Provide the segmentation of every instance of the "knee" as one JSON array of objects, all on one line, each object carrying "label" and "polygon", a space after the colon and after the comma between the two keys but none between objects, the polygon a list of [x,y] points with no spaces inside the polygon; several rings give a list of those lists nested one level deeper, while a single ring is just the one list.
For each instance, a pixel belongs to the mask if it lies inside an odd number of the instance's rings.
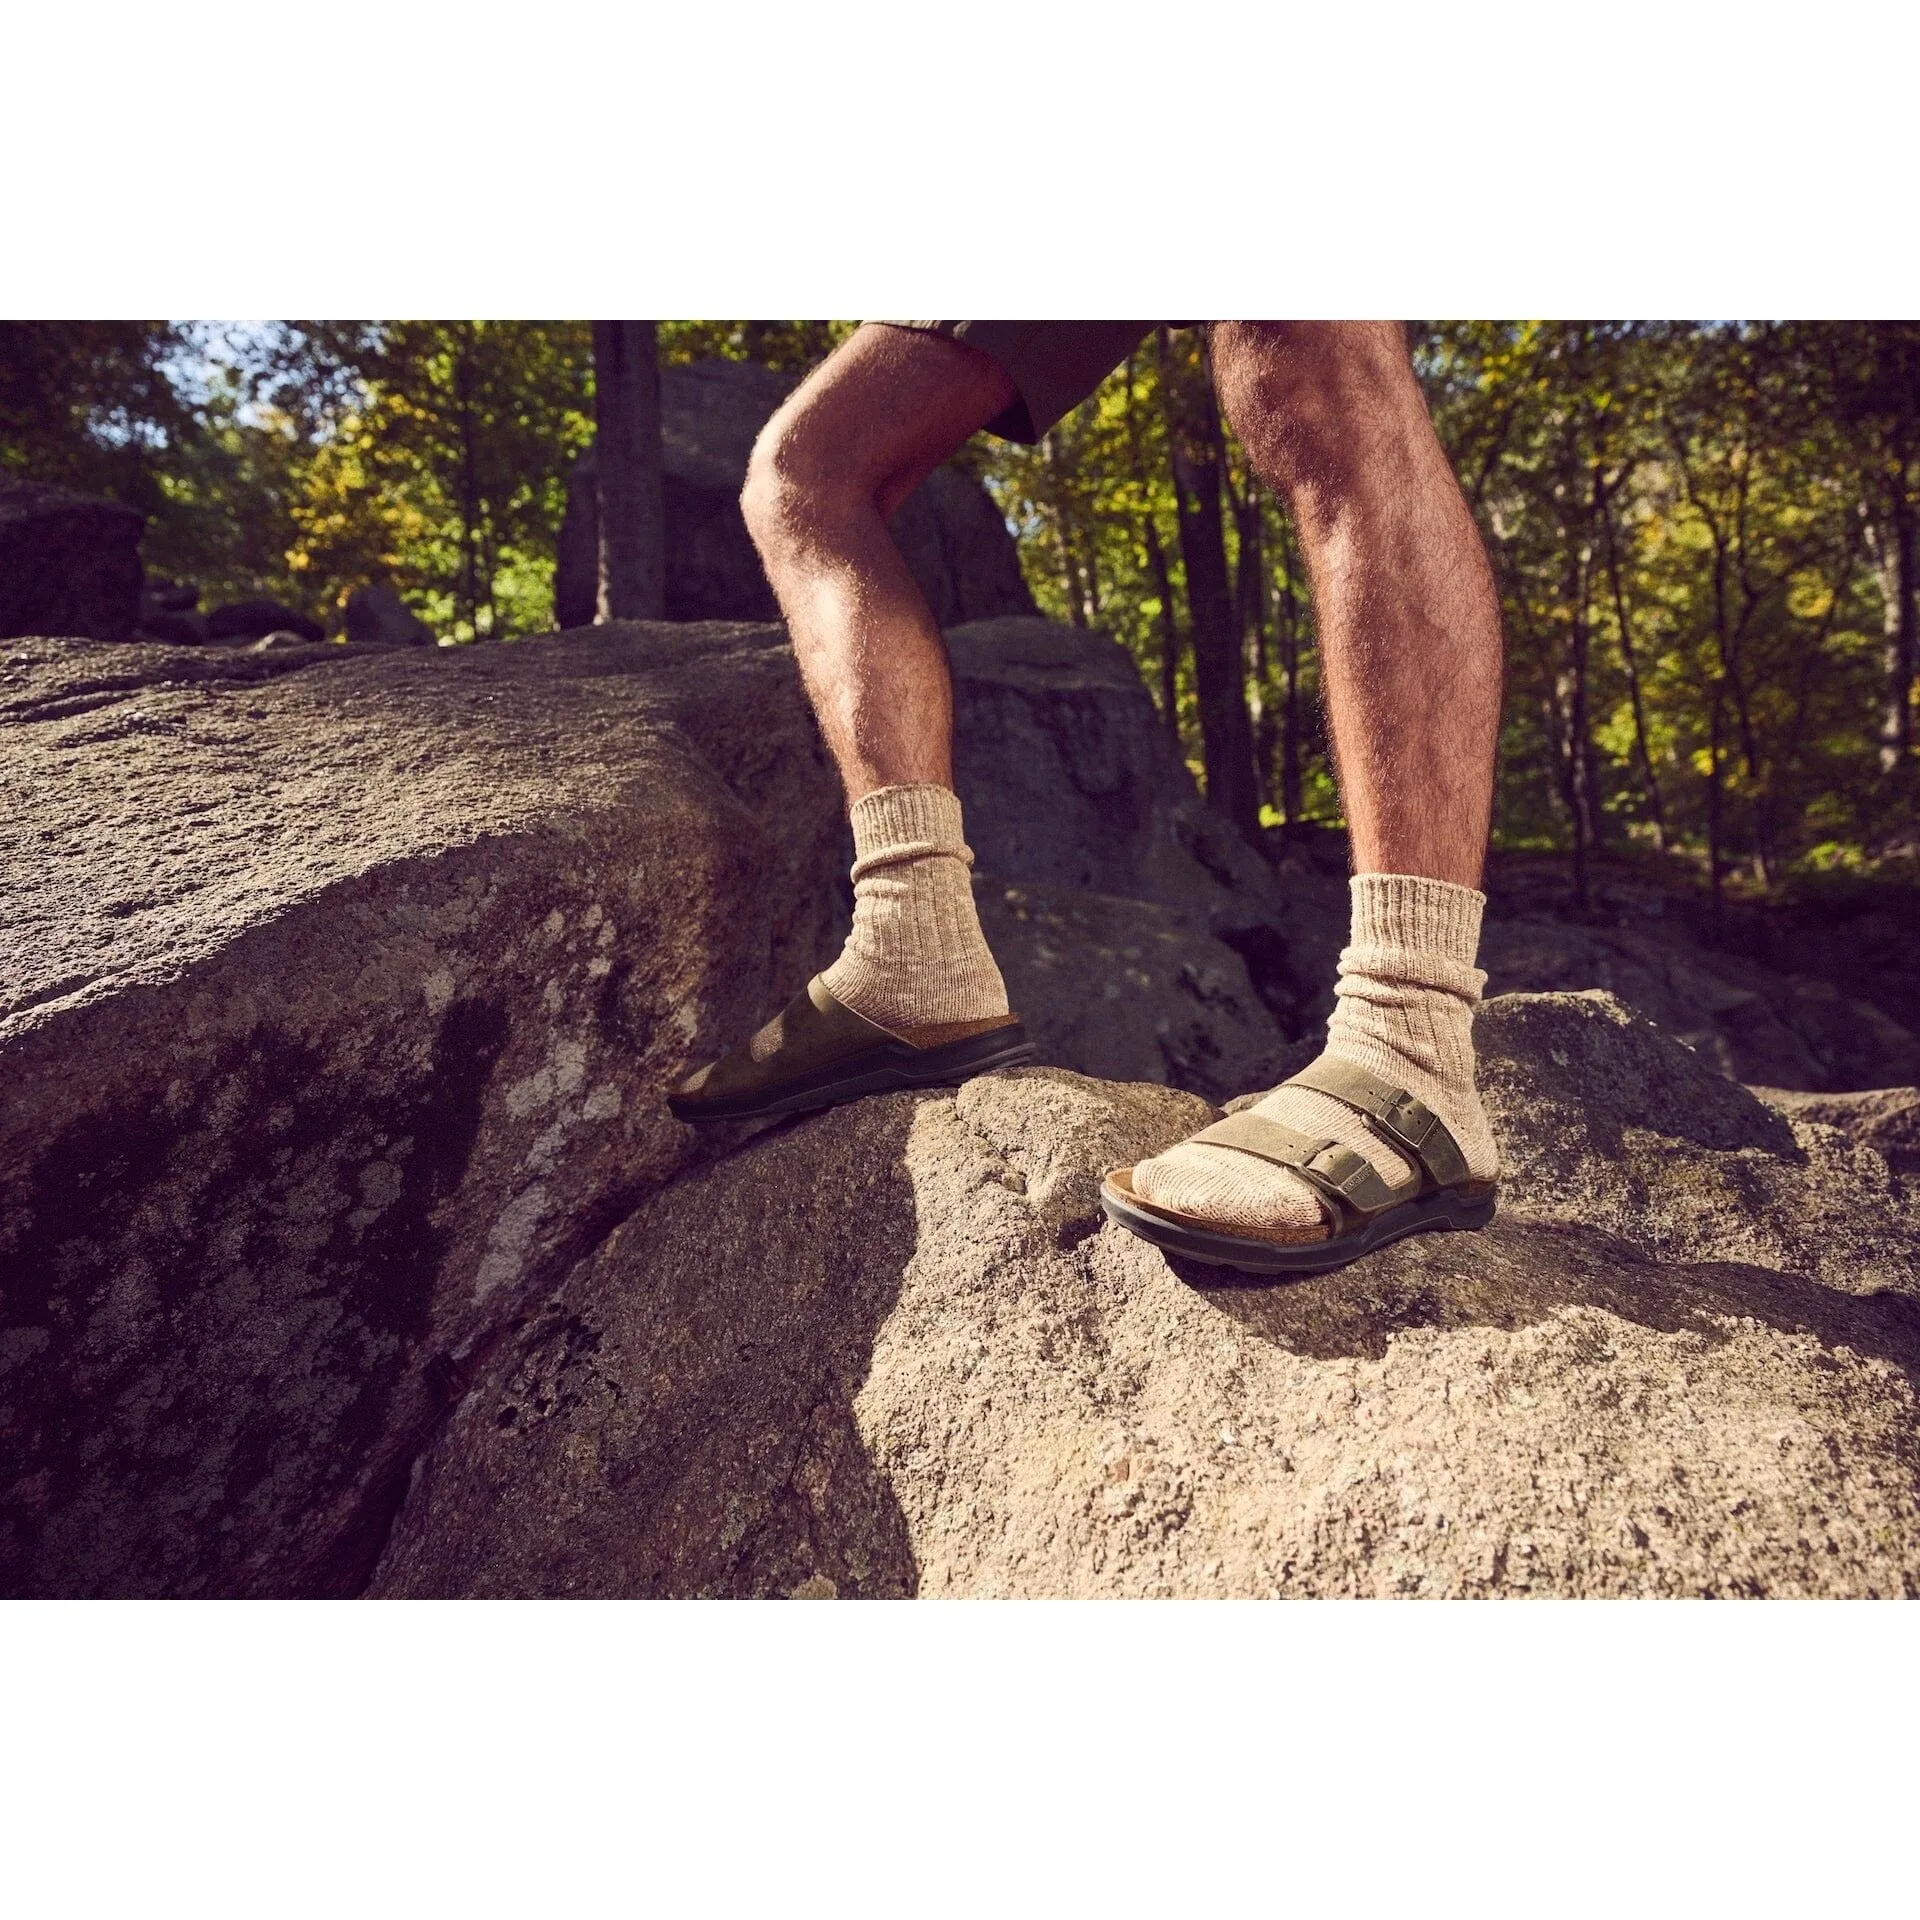
[{"label": "knee", "polygon": [[751,538],[763,558],[772,556],[807,518],[808,488],[795,472],[791,452],[791,431],[780,413],[761,430],[753,446],[740,499],[741,511]]},{"label": "knee", "polygon": [[1223,408],[1261,476],[1304,511],[1329,510],[1364,486],[1371,475],[1404,462],[1409,434],[1432,432],[1398,322],[1222,323],[1214,332],[1214,364]]},{"label": "knee", "polygon": [[740,502],[747,528],[763,559],[772,559],[871,501],[872,488],[842,447],[836,458],[831,433],[815,420],[803,399],[798,406],[791,402],[775,414],[758,436],[750,456]]}]

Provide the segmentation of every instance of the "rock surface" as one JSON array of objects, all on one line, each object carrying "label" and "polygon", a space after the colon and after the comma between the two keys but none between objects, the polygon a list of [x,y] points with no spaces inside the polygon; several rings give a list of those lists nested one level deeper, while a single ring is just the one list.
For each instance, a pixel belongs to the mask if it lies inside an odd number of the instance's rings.
[{"label": "rock surface", "polygon": [[350,643],[371,646],[429,646],[435,643],[432,631],[406,605],[391,587],[376,584],[357,588],[349,595],[344,608],[345,634]]},{"label": "rock surface", "polygon": [[206,616],[198,612],[198,590],[193,585],[149,578],[141,591],[137,638],[175,645],[203,645],[209,638]]},{"label": "rock surface", "polygon": [[985,619],[1034,614],[1034,603],[1022,573],[1017,550],[999,509],[979,482],[952,465],[938,467],[907,500],[888,525],[942,628]]},{"label": "rock surface", "polygon": [[318,642],[325,638],[325,630],[321,623],[269,598],[261,597],[228,603],[214,609],[207,616],[206,627],[208,639],[217,643],[254,642],[278,631],[288,631],[307,641]]},{"label": "rock surface", "polygon": [[[1593,961],[1616,972],[1621,997],[1632,1001],[1648,984],[1631,976],[1647,941],[1661,951],[1650,958],[1655,980],[1691,1013],[1696,1044],[1706,1047],[1736,1079],[1812,1091],[1852,1091],[1914,1080],[1920,1051],[1920,969],[1912,961],[1920,936],[1920,887],[1891,880],[1803,876],[1770,901],[1724,897],[1717,914],[1695,874],[1643,856],[1604,856],[1594,862],[1592,913],[1573,912],[1565,857],[1508,853],[1495,859],[1489,881],[1491,915],[1536,930],[1558,924],[1577,934],[1604,938],[1618,931],[1636,936],[1625,952],[1562,947],[1550,937],[1543,944],[1554,965],[1579,966]],[[1683,962],[1679,973],[1666,971],[1666,955]]]},{"label": "rock surface", "polygon": [[[1179,1093],[1029,1069],[939,1095],[875,1100],[782,1129],[646,1201],[497,1347],[423,1464],[372,1585],[387,1594],[1296,1595],[1912,1595],[1920,1591],[1920,1216],[1889,1192],[1885,1168],[1807,1139],[1614,1002],[1595,994],[1492,1002],[1482,1022],[1498,1128],[1516,1164],[1501,1218],[1485,1234],[1408,1242],[1340,1274],[1267,1286],[1182,1267],[1098,1220],[1097,1177],[1204,1122],[1209,1109]],[[1648,1225],[1619,1197],[1579,1219],[1573,1197],[1628,1192],[1662,1164],[1680,1197]],[[1858,1211],[1844,1254],[1824,1239],[1848,1207]],[[1654,1078],[1629,1122],[1620,1109],[1628,1087]]]},{"label": "rock surface", "polygon": [[80,635],[104,641],[124,641],[132,635],[141,611],[142,567],[138,548],[145,524],[140,513],[111,501],[0,475],[0,637],[53,633]]},{"label": "rock surface", "polygon": [[1285,912],[1266,862],[1203,806],[1126,649],[1102,634],[1032,618],[1005,618],[959,625],[946,635],[955,683],[955,772],[978,865],[997,875],[1143,899],[1222,920]]},{"label": "rock surface", "polygon": [[1177,911],[1157,903],[1041,883],[1011,885],[985,874],[976,877],[975,894],[986,936],[1006,979],[1010,1000],[1039,1045],[1041,1058],[1116,1080],[1158,1082],[1220,1101],[1277,1083],[1318,1051],[1318,1041],[1288,1042],[1252,987],[1242,958]]},{"label": "rock surface", "polygon": [[1720,1071],[1743,1082],[1806,1089],[1852,1089],[1920,1079],[1920,1039],[1873,1003],[1845,993],[1829,981],[1801,973],[1782,974],[1743,954],[1704,947],[1680,925],[1584,927],[1533,916],[1513,918],[1490,914],[1482,954],[1491,993],[1605,987],[1713,1061]]},{"label": "rock surface", "polygon": [[176,646],[206,645],[210,639],[207,616],[193,611],[179,612],[161,610],[143,614],[138,631],[132,638]]},{"label": "rock surface", "polygon": [[[1910,1085],[1920,1077],[1920,972],[1910,960],[1920,933],[1920,891],[1879,883],[1829,897],[1761,903],[1728,901],[1717,918],[1696,883],[1673,868],[1618,854],[1598,861],[1589,910],[1573,907],[1565,857],[1497,852],[1490,861],[1481,956],[1491,994],[1604,988],[1712,1061],[1723,1074],[1748,1085],[1835,1094]],[[1286,929],[1293,970],[1306,981],[1329,980],[1345,933],[1347,841],[1344,833],[1311,829],[1290,839],[1275,828],[1268,844],[1288,906]]]},{"label": "rock surface", "polygon": [[175,582],[157,578],[147,580],[142,588],[142,620],[154,613],[181,613],[194,611],[198,606],[199,590],[190,583]]},{"label": "rock surface", "polygon": [[373,654],[327,646],[265,655],[17,640],[0,653],[0,864],[9,903],[0,981],[0,1589],[13,1593],[329,1593],[363,1584],[412,1459],[469,1362],[525,1289],[541,1290],[641,1194],[706,1149],[664,1113],[661,1089],[696,1054],[747,1031],[831,952],[838,798],[776,632],[610,628],[528,647]]},{"label": "rock surface", "polygon": [[1201,802],[1126,651],[1107,637],[1031,617],[967,623],[947,633],[955,690],[955,773],[976,858],[976,899],[1015,1004],[1049,1060],[1104,1078],[1152,1078],[1219,1100],[1267,1083],[1289,1057],[1289,1037],[1307,1033],[1330,1005],[1331,958],[1316,972],[1321,947],[1303,939],[1309,920],[1262,859]]},{"label": "rock surface", "polygon": [[[668,1081],[770,1012],[837,944],[844,819],[777,629],[622,627],[463,650],[125,648],[27,639],[0,648],[0,1269],[0,1589],[16,1594],[561,1593],[1907,1594],[1920,1588],[1920,1215],[1868,1130],[1898,1146],[1898,1102],[1843,1132],[1831,1111],[1779,1112],[1605,994],[1507,995],[1483,1009],[1478,1040],[1510,1180],[1487,1234],[1410,1242],[1337,1275],[1271,1286],[1169,1264],[1098,1218],[1097,1177],[1205,1122],[1193,1093],[1037,1069],[762,1129],[695,1136],[663,1111]],[[969,827],[1033,876],[981,872],[981,898],[1016,992],[1048,1003],[1070,1043],[1137,1075],[1223,1089],[1276,1025],[1215,925],[1289,900],[1188,817],[1104,656],[1030,629],[955,638],[972,758]],[[1111,742],[1106,774],[1045,711],[1055,696]],[[1051,806],[1090,837],[1087,866],[1062,831],[1012,817]]]},{"label": "rock surface", "polygon": [[[777,609],[738,507],[753,441],[795,384],[793,376],[743,362],[711,360],[661,369],[662,444],[667,546],[666,612],[669,620],[773,620]],[[890,524],[908,563],[942,626],[1034,610],[1014,545],[1000,514],[979,484],[952,467],[941,467],[910,497]],[[590,450],[571,468],[555,583],[556,623],[563,628],[592,622],[596,595],[597,545],[593,463]]]},{"label": "rock surface", "polygon": [[1876,1151],[1894,1173],[1911,1182],[1920,1182],[1920,1087],[1898,1087],[1830,1093],[1818,1093],[1758,1086],[1749,1089],[1758,1097],[1796,1121],[1833,1128],[1852,1143]]}]

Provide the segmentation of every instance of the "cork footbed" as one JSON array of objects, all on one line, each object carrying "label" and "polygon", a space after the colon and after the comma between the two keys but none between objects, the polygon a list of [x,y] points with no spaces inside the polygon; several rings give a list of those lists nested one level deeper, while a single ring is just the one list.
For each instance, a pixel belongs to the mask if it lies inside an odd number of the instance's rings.
[{"label": "cork footbed", "polygon": [[920,1050],[932,1049],[1018,1023],[1018,1015],[1010,1014],[977,1020],[886,1030]]},{"label": "cork footbed", "polygon": [[1131,1166],[1112,1170],[1106,1177],[1106,1183],[1131,1204],[1181,1226],[1277,1245],[1317,1244],[1331,1237],[1331,1230],[1324,1222],[1318,1227],[1287,1227],[1268,1229],[1229,1226],[1147,1201],[1133,1189]]}]

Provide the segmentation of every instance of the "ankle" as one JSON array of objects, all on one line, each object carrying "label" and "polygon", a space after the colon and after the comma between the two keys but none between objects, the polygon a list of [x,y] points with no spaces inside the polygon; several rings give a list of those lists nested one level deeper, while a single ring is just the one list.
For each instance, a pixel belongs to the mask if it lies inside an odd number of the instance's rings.
[{"label": "ankle", "polygon": [[1352,940],[1341,956],[1336,1011],[1329,1023],[1327,1052],[1413,1094],[1440,1116],[1454,1134],[1476,1177],[1493,1177],[1499,1157],[1476,1088],[1472,1024],[1486,976],[1475,964],[1485,897],[1474,890],[1420,876],[1363,873],[1352,880]]},{"label": "ankle", "polygon": [[928,1029],[978,1028],[1008,1017],[1010,1011],[1004,983],[982,938],[977,953],[955,954],[943,965],[910,964],[863,950],[850,942],[822,976],[825,986],[841,1004],[894,1032],[922,1037]]},{"label": "ankle", "polygon": [[861,798],[853,807],[855,910],[845,950],[824,976],[829,992],[854,1011],[894,1031],[946,1028],[1002,1018],[1009,1012],[1005,987],[979,924],[970,882],[971,851],[964,842],[960,801],[948,788],[921,784],[880,789]]}]

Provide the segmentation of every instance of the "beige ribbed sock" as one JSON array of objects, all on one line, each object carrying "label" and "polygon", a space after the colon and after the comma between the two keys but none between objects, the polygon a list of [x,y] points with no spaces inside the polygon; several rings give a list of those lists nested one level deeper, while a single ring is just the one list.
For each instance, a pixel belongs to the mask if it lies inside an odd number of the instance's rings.
[{"label": "beige ribbed sock", "polygon": [[[1494,1178],[1499,1154],[1475,1088],[1471,1020],[1486,978],[1475,966],[1484,896],[1474,890],[1423,877],[1364,873],[1352,879],[1351,941],[1340,957],[1336,1009],[1329,1023],[1325,1055],[1346,1060],[1412,1093],[1438,1114],[1455,1136],[1474,1178]],[[1320,1198],[1307,1183],[1282,1168],[1231,1148],[1184,1142],[1133,1169],[1133,1187],[1148,1203],[1199,1217],[1226,1230],[1312,1227],[1327,1217]],[[1347,1105],[1311,1089],[1283,1085],[1251,1110],[1307,1134],[1332,1139],[1361,1153],[1391,1186],[1412,1181],[1417,1170]]]},{"label": "beige ribbed sock", "polygon": [[840,1003],[896,1033],[992,1021],[1009,1015],[1007,993],[980,926],[969,877],[973,856],[963,839],[961,802],[953,792],[936,784],[885,787],[862,797],[850,809],[855,844],[853,925],[844,950],[822,977]]}]

